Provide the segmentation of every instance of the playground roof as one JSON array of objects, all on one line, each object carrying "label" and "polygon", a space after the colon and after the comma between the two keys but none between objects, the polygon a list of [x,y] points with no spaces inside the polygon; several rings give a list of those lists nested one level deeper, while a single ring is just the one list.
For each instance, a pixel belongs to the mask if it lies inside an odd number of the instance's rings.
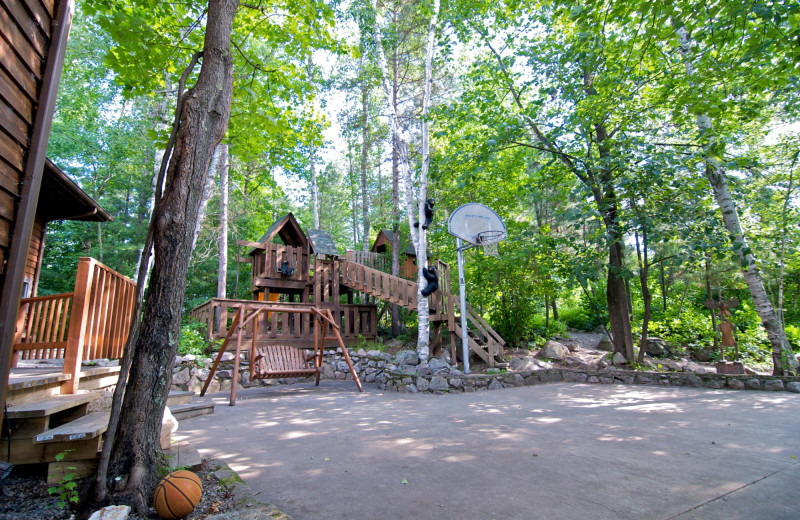
[{"label": "playground roof", "polygon": [[258,242],[265,243],[270,243],[274,239],[276,235],[280,237],[284,244],[295,247],[304,246],[308,245],[308,239],[302,230],[295,218],[293,213],[289,212],[283,217],[272,224]]},{"label": "playground roof", "polygon": [[315,253],[333,256],[337,256],[339,254],[338,249],[334,242],[332,237],[328,231],[317,229],[310,229],[306,231],[311,242],[312,248]]},{"label": "playground roof", "polygon": [[[371,248],[371,252],[378,252],[377,249],[384,244],[391,244],[394,240],[394,232],[385,229],[381,229],[378,234]],[[406,255],[416,257],[416,252],[411,241],[406,238],[401,237],[400,242],[400,247],[406,246],[402,253]],[[384,240],[381,240],[381,235],[383,235]]]}]

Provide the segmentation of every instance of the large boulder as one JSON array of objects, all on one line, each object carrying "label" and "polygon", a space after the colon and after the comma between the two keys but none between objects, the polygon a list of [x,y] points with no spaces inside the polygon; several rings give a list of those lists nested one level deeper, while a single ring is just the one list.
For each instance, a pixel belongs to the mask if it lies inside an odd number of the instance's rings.
[{"label": "large boulder", "polygon": [[430,370],[433,374],[437,374],[443,371],[448,371],[450,367],[448,362],[441,358],[431,358],[428,363]]},{"label": "large boulder", "polygon": [[176,387],[182,387],[188,383],[191,377],[190,371],[187,366],[178,370],[173,374],[172,381],[172,385]]},{"label": "large boulder", "polygon": [[647,338],[647,342],[645,352],[649,355],[658,358],[665,358],[670,356],[670,352],[667,343],[662,339],[657,337]]},{"label": "large boulder", "polygon": [[612,361],[613,365],[621,365],[627,363],[627,359],[626,359],[625,355],[620,352],[616,352],[613,356]]},{"label": "large boulder", "polygon": [[704,348],[698,348],[693,350],[692,351],[692,357],[696,360],[700,362],[707,362],[711,360],[711,350]]},{"label": "large boulder", "polygon": [[394,361],[396,365],[401,366],[406,365],[410,365],[415,366],[419,364],[419,358],[416,351],[410,350],[404,350],[397,353]]},{"label": "large boulder", "polygon": [[611,341],[607,336],[603,336],[596,347],[598,351],[599,350],[607,352],[613,352],[613,345]]},{"label": "large boulder", "polygon": [[540,358],[545,358],[562,361],[570,352],[568,348],[562,344],[552,340],[546,342],[537,355]]}]

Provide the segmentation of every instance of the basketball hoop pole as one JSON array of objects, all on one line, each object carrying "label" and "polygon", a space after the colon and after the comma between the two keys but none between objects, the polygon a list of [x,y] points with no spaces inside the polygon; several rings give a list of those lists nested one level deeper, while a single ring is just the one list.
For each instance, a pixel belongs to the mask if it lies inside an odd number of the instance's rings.
[{"label": "basketball hoop pole", "polygon": [[461,320],[462,336],[462,353],[464,373],[469,375],[469,344],[468,337],[465,286],[464,263],[463,251],[464,249],[462,239],[457,236],[457,257],[460,295]]}]

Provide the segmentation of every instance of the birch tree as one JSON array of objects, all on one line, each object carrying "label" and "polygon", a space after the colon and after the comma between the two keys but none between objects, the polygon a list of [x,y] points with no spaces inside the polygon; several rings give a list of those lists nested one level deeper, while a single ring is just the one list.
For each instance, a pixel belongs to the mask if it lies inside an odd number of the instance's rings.
[{"label": "birch tree", "polygon": [[[726,172],[720,159],[723,155],[724,146],[715,133],[711,118],[708,114],[701,112],[696,114],[696,128],[703,152],[702,157],[704,168],[704,174],[710,185],[716,201],[719,206],[725,228],[729,234],[732,248],[738,258],[740,266],[755,308],[767,333],[772,350],[773,375],[791,375],[796,367],[796,362],[792,351],[787,342],[783,326],[766,292],[756,259],[743,232],[737,208],[730,191]],[[691,54],[692,41],[688,30],[680,20],[676,20],[680,54],[683,59],[686,75],[691,83],[695,70]]]},{"label": "birch tree", "polygon": [[400,126],[397,104],[392,103],[393,93],[381,36],[383,18],[375,0],[372,6],[376,16],[374,35],[385,98],[388,110],[393,140],[397,152],[399,177],[404,186],[406,207],[412,241],[418,261],[417,284],[418,296],[418,327],[417,352],[421,362],[427,362],[429,355],[430,338],[429,305],[428,299],[422,296],[421,292],[425,285],[423,270],[427,268],[427,253],[426,230],[414,227],[414,222],[424,222],[424,208],[427,197],[428,172],[430,160],[429,127],[428,117],[431,95],[433,54],[435,50],[435,37],[440,7],[440,0],[434,0],[433,11],[429,22],[425,61],[425,73],[422,109],[422,154],[418,189],[415,194],[409,158],[409,139],[407,131]]}]

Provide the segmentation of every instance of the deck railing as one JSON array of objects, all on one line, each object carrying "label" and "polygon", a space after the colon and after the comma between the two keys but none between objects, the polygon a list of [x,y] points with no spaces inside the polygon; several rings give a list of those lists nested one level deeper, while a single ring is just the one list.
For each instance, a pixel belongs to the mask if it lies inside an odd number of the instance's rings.
[{"label": "deck railing", "polygon": [[64,359],[64,373],[72,377],[62,385],[62,393],[74,393],[79,386],[81,361],[101,358],[116,359],[122,356],[132,317],[135,287],[133,281],[92,258],[82,257],[79,261],[74,290],[70,293],[21,299],[13,350],[12,366],[20,359]]},{"label": "deck railing", "polygon": [[345,256],[346,260],[350,262],[360,264],[387,273],[391,273],[391,258],[385,254],[370,252],[347,250]]},{"label": "deck railing", "polygon": [[[239,309],[249,312],[259,309],[264,309],[257,318],[250,321],[244,331],[244,338],[251,339],[255,330],[257,342],[264,344],[287,345],[306,347],[313,345],[313,327],[310,321],[309,308],[318,306],[314,304],[258,301],[214,298],[189,311],[190,316],[206,325],[207,329],[207,339],[212,340],[224,339]],[[360,337],[373,340],[377,335],[377,311],[373,305],[357,305],[339,304],[337,317],[335,308],[331,307],[334,319],[338,321],[341,335],[346,343],[353,344]],[[298,309],[293,312],[288,309]]]}]

